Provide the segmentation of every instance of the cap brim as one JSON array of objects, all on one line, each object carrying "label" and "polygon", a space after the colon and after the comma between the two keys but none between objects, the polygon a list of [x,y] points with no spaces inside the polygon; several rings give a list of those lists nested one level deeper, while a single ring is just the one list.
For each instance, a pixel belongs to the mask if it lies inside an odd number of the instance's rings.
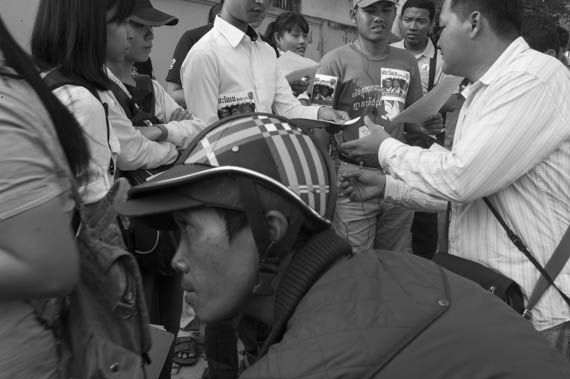
[{"label": "cap brim", "polygon": [[211,167],[192,165],[177,165],[153,177],[145,183],[136,186],[131,189],[128,194],[128,200],[115,201],[115,208],[120,215],[131,217],[141,217],[166,213],[198,206],[203,205],[203,203],[194,198],[187,195],[180,187],[186,184],[193,182],[196,178],[201,177],[200,173],[211,168]]},{"label": "cap brim", "polygon": [[177,24],[180,21],[177,17],[169,15],[165,13],[154,8],[139,8],[134,11],[130,18],[133,21],[143,25],[154,27],[166,25],[172,26]]},{"label": "cap brim", "polygon": [[364,0],[362,1],[361,1],[357,4],[356,5],[361,8],[363,8],[378,2],[387,2],[397,4],[398,2],[398,0]]}]

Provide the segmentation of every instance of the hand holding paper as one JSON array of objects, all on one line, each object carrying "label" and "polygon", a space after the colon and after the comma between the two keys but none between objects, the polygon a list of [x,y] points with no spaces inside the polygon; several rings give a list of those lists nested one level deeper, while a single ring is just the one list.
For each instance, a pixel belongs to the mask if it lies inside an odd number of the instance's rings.
[{"label": "hand holding paper", "polygon": [[447,76],[431,91],[407,108],[392,120],[394,122],[421,123],[433,115],[437,114],[452,94],[458,91],[459,86],[463,79],[463,78],[452,76]]},{"label": "hand holding paper", "polygon": [[386,177],[380,173],[380,171],[363,170],[353,166],[346,166],[344,165],[339,168],[339,186],[344,196],[349,198],[352,201],[366,201],[381,198],[384,192],[386,180]]},{"label": "hand holding paper", "polygon": [[365,115],[364,119],[364,123],[368,128],[370,133],[368,136],[358,139],[342,143],[341,148],[343,152],[353,157],[357,158],[369,155],[377,154],[381,143],[385,140],[391,137],[384,129],[382,126],[373,123],[369,117]]}]

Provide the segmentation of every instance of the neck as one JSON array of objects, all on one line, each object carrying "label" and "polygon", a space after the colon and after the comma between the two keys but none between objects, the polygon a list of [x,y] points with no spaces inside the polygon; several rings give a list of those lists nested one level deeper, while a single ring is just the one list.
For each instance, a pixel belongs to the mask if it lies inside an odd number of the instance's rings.
[{"label": "neck", "polygon": [[496,38],[491,38],[478,45],[485,47],[477,51],[473,51],[471,55],[475,57],[479,57],[479,60],[475,62],[470,71],[466,73],[465,77],[469,79],[473,83],[479,80],[493,65],[509,46],[516,38],[508,39],[500,39]]},{"label": "neck", "polygon": [[358,48],[366,55],[372,58],[383,58],[387,55],[388,47],[388,41],[386,40],[376,41],[372,41],[366,40],[361,37],[359,37],[355,43]]},{"label": "neck", "polygon": [[222,19],[239,29],[243,32],[246,33],[249,25],[248,23],[241,20],[237,19],[228,13],[226,9],[222,9],[220,16]]},{"label": "neck", "polygon": [[423,52],[426,48],[428,43],[428,38],[426,38],[426,39],[422,41],[423,42],[417,45],[411,45],[404,41],[404,46],[406,50],[414,54],[418,54]]},{"label": "neck", "polygon": [[120,81],[124,83],[133,84],[134,80],[132,77],[132,68],[135,62],[131,62],[126,60],[120,63],[107,62],[107,66]]}]

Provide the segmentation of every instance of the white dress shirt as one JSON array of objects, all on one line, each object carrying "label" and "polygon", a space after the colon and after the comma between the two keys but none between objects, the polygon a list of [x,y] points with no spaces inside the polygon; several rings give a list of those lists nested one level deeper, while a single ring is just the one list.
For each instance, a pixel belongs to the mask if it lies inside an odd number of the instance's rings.
[{"label": "white dress shirt", "polygon": [[[540,275],[531,262],[515,247],[482,199],[487,195],[513,231],[519,235],[540,263],[544,266],[558,245],[570,222],[570,86],[570,73],[560,62],[553,58],[530,49],[522,38],[518,38],[510,45],[481,78],[464,91],[466,100],[459,116],[452,152],[432,151],[406,145],[394,139],[389,139],[382,143],[379,150],[379,161],[383,168],[416,190],[440,200],[452,201],[452,214],[449,237],[449,252],[496,269],[520,284],[527,301]],[[570,320],[570,309],[552,286],[542,298],[533,312],[533,325],[540,331]],[[570,264],[567,264],[555,281],[566,294],[570,294]],[[388,181],[387,190],[394,201],[407,191],[393,190],[394,181]]]},{"label": "white dress shirt", "polygon": [[[428,41],[424,50],[424,51],[418,54],[411,54],[416,58],[421,77],[422,87],[424,95],[428,92],[430,69],[430,61],[437,53],[434,81],[434,85],[436,85],[442,80],[445,75],[442,70],[443,58],[440,51],[436,49],[436,48],[432,41],[428,37]],[[402,40],[391,44],[392,47],[394,47],[406,50],[403,38]],[[413,53],[408,50],[408,52]]]},{"label": "white dress shirt", "polygon": [[289,118],[300,118],[317,119],[319,106],[304,106],[294,96],[289,84],[277,66],[277,58],[273,49],[259,38],[252,28],[248,35],[218,16],[215,20],[213,28],[192,47],[181,67],[181,76],[185,99],[189,112],[209,124],[219,120],[218,111],[228,99],[242,99],[254,103],[256,112],[274,113]]}]

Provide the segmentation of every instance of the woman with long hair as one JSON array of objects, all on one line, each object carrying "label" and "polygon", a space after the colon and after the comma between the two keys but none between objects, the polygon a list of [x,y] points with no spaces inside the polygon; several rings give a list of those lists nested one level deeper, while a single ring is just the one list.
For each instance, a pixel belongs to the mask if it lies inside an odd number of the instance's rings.
[{"label": "woman with long hair", "polygon": [[120,145],[116,135],[108,123],[106,107],[113,102],[108,92],[109,81],[105,69],[106,59],[123,60],[129,46],[128,19],[134,8],[134,0],[40,0],[31,39],[31,51],[36,62],[43,72],[48,83],[59,82],[53,89],[54,93],[76,118],[83,129],[87,139],[91,156],[88,172],[90,178],[80,189],[83,201],[87,205],[96,203],[104,197],[113,183],[115,162],[120,151]]},{"label": "woman with long hair", "polygon": [[309,43],[309,26],[306,20],[302,14],[295,12],[282,12],[273,22],[269,24],[265,34],[265,39],[276,48],[280,55],[288,51],[291,51],[299,55],[304,57]]}]

